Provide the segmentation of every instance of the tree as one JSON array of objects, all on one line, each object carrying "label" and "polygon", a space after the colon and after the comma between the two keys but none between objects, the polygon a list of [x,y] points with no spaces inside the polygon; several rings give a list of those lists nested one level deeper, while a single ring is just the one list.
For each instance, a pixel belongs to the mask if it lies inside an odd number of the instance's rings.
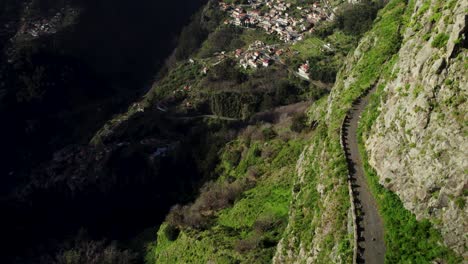
[{"label": "tree", "polygon": [[336,20],[338,27],[348,34],[357,35],[361,35],[365,32],[370,29],[379,9],[382,7],[382,4],[370,0],[366,0],[359,3],[353,4],[345,4],[338,12]]}]

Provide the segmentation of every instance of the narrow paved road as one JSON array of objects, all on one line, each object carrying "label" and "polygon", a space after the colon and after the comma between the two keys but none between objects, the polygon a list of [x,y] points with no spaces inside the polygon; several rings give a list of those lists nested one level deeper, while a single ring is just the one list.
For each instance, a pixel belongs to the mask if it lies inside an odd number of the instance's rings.
[{"label": "narrow paved road", "polygon": [[379,264],[384,263],[385,248],[384,239],[383,222],[378,212],[377,205],[368,187],[366,179],[364,174],[362,160],[360,156],[358,148],[357,133],[358,122],[363,111],[367,105],[371,94],[375,91],[374,87],[369,93],[354,104],[345,121],[343,129],[344,145],[350,173],[357,211],[358,233],[358,263],[374,264]]}]

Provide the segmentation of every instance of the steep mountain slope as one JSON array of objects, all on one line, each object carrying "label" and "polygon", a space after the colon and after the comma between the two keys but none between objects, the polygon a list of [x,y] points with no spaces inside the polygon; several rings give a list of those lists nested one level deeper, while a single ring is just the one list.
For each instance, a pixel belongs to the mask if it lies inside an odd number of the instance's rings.
[{"label": "steep mountain slope", "polygon": [[[297,0],[275,1],[276,8],[265,4],[254,13],[247,1],[225,0],[224,4],[211,0],[195,17],[182,33],[181,40],[166,72],[161,73],[145,96],[111,119],[94,134],[89,145],[69,146],[55,153],[52,160],[42,163],[27,176],[32,179],[14,194],[17,199],[27,201],[7,208],[15,213],[31,206],[36,210],[29,215],[44,228],[30,232],[17,244],[26,247],[29,234],[36,239],[50,232],[49,224],[59,234],[69,233],[80,225],[87,227],[95,236],[127,240],[129,236],[151,225],[155,226],[131,241],[132,249],[143,250],[147,263],[351,263],[363,260],[381,262],[384,249],[386,263],[461,263],[466,254],[466,147],[466,9],[466,0],[321,1],[315,4]],[[278,23],[274,30],[241,24],[255,22],[262,12]],[[76,240],[74,247],[66,244],[62,258],[81,251],[94,243]],[[23,217],[10,217],[10,226],[32,230],[36,227]],[[292,17],[303,35],[286,34],[296,29],[278,26],[280,22]],[[378,238],[377,256],[368,256],[360,246],[372,243]],[[346,117],[351,118],[352,129],[343,134]],[[17,236],[15,228],[5,232],[8,238]],[[368,217],[377,219],[378,225],[369,226]],[[98,242],[98,248],[105,253],[105,245]],[[289,7],[290,15],[280,18]],[[66,215],[57,218],[56,210]],[[358,100],[371,91],[363,102]],[[355,197],[365,204],[357,204]],[[296,42],[287,40],[296,37]]]},{"label": "steep mountain slope", "polygon": [[347,182],[348,174],[348,169],[343,150],[340,144],[340,136],[341,126],[347,112],[351,107],[353,102],[374,85],[379,80],[387,62],[398,50],[400,42],[400,29],[404,24],[405,17],[412,12],[407,9],[405,1],[390,1],[384,9],[380,11],[371,30],[362,38],[357,48],[349,54],[345,64],[338,75],[337,80],[327,100],[320,104],[312,106],[309,112],[310,119],[318,121],[317,133],[313,140],[313,144],[304,151],[304,158],[298,165],[300,169],[296,183],[300,191],[293,194],[293,201],[291,205],[288,227],[275,255],[275,263],[293,262],[322,263],[350,263],[352,259],[343,259],[343,255],[352,253],[357,238],[353,237],[353,222]]},{"label": "steep mountain slope", "polygon": [[415,1],[415,8],[408,27],[403,37],[403,44],[399,52],[399,58],[396,62],[394,73],[396,78],[386,85],[382,92],[380,113],[367,137],[366,148],[369,153],[369,162],[376,170],[381,184],[398,195],[406,208],[415,214],[418,219],[428,218],[442,233],[445,243],[458,253],[468,257],[466,250],[468,243],[466,232],[468,224],[466,203],[468,182],[467,174],[468,164],[467,158],[468,142],[466,135],[468,106],[466,100],[468,95],[467,24],[468,1]]},{"label": "steep mountain slope", "polygon": [[[348,58],[338,77],[328,101],[328,106],[315,106],[310,109],[311,120],[324,120],[324,132],[310,148],[305,150],[305,160],[300,160],[299,178],[296,183],[301,185],[300,192],[293,195],[289,222],[285,237],[280,243],[274,260],[278,263],[289,262],[342,262],[337,257],[341,243],[337,238],[337,229],[346,227],[346,220],[338,216],[344,214],[345,210],[341,208],[341,213],[335,211],[338,203],[346,203],[346,199],[337,200],[338,195],[332,192],[333,188],[324,188],[329,181],[342,179],[342,188],[346,173],[345,165],[340,156],[340,151],[336,149],[339,141],[338,136],[339,125],[351,103],[362,93],[374,86],[378,86],[380,91],[385,84],[396,77],[400,68],[397,58],[404,61],[411,57],[405,50],[407,44],[412,42],[412,29],[409,25],[418,24],[418,16],[422,14],[431,6],[441,12],[460,13],[460,17],[453,19],[463,21],[462,14],[465,9],[460,1],[448,3],[437,2],[435,7],[426,1],[425,11],[420,11],[421,1],[390,1],[376,20],[373,28],[361,41],[358,48]],[[387,252],[385,257],[387,263],[398,263],[406,261],[414,261],[424,263],[434,260],[456,263],[462,260],[440,244],[443,238],[425,221],[418,222],[413,215],[405,209],[397,197],[383,188],[374,180],[375,176],[367,164],[366,155],[362,152],[365,170],[373,195],[377,197],[377,201],[384,223]],[[384,164],[379,158],[386,157],[386,151],[381,148],[380,143],[392,144],[394,152],[400,140],[388,140],[383,133],[374,134],[374,138],[381,139],[373,147],[374,152],[381,154],[374,157],[373,164]],[[370,126],[377,110],[376,101],[382,96],[380,92],[374,96],[372,104],[363,121],[366,126]],[[464,225],[456,224],[467,220],[460,212],[454,223],[447,219],[443,224],[453,230]],[[459,44],[458,51],[465,38],[458,33],[464,30],[463,26],[453,25],[448,27],[458,32],[452,34]],[[456,76],[466,76],[466,68],[459,66],[454,71]],[[445,234],[447,245],[456,250],[458,254],[465,254],[464,249],[453,247]],[[321,194],[321,200],[317,205],[310,197],[317,192]],[[463,179],[457,179],[460,175],[451,178],[463,188]],[[449,237],[463,240],[463,232],[457,236],[452,233]],[[464,150],[463,146],[454,147],[456,153]],[[464,102],[466,95],[461,94],[457,99]],[[428,74],[420,77],[429,79],[434,75]],[[348,231],[352,222],[348,216]],[[427,68],[435,67],[432,60]],[[400,52],[399,47],[401,42],[405,44]],[[401,186],[400,192],[405,192],[405,187]],[[395,133],[403,133],[398,129],[394,129]],[[400,116],[400,120],[405,120],[405,116]],[[449,43],[448,50],[454,46]],[[437,77],[441,72],[434,72]],[[312,208],[316,213],[309,213]],[[364,132],[362,127],[359,136]],[[440,17],[436,15],[430,19]],[[338,186],[335,182],[334,189]]]},{"label": "steep mountain slope", "polygon": [[[231,212],[248,215],[256,210],[251,207],[239,206],[252,197],[242,192],[220,211],[202,211],[214,219],[215,224],[204,227],[187,228],[187,223],[171,215],[159,231],[157,243],[150,246],[149,263],[160,261],[195,261],[199,258],[208,261],[232,262],[265,261],[271,254],[266,241],[276,243],[278,236],[271,240],[271,231],[283,232],[273,257],[273,263],[350,263],[355,261],[353,251],[362,252],[356,245],[358,237],[354,237],[355,221],[348,186],[348,168],[340,140],[341,127],[347,112],[351,109],[354,102],[374,87],[377,92],[371,96],[370,104],[358,129],[358,137],[364,170],[370,191],[375,198],[379,212],[383,220],[385,245],[387,249],[385,261],[389,263],[429,263],[434,261],[444,263],[460,263],[464,250],[448,239],[447,231],[442,230],[443,237],[427,220],[416,219],[419,213],[407,206],[404,195],[401,200],[391,191],[404,192],[405,187],[401,186],[399,191],[391,187],[387,181],[384,188],[377,182],[375,173],[369,165],[367,153],[363,150],[363,140],[368,137],[370,128],[375,120],[379,99],[386,103],[389,98],[382,93],[385,86],[392,87],[392,83],[406,81],[404,68],[413,70],[424,64],[418,60],[413,64],[408,62],[412,57],[407,55],[420,45],[454,54],[455,67],[449,67],[455,81],[438,80],[437,82],[463,85],[466,66],[464,48],[465,42],[463,21],[464,1],[415,1],[391,0],[379,13],[372,27],[360,41],[358,47],[347,56],[329,96],[314,102],[308,111],[309,121],[313,128],[307,135],[307,140],[302,142],[305,146],[297,160],[291,191],[287,226],[270,224],[269,229],[259,232],[255,228],[257,221],[239,225],[231,221],[223,222]],[[384,141],[395,149],[395,145],[380,133],[372,132],[369,142],[372,165],[378,169],[383,164],[390,164],[383,150],[378,146]],[[444,79],[443,68],[447,66],[447,60],[436,60],[443,57],[440,53],[436,59],[427,62],[427,68],[436,71],[420,75],[420,79],[428,81],[431,77]],[[454,223],[447,221],[442,224],[449,230],[460,230],[466,217],[459,211]],[[254,181],[260,185],[273,174],[274,167],[262,166],[261,176]],[[200,207],[204,198],[183,209],[174,210],[177,217]],[[428,30],[434,22],[440,30],[431,37],[430,31],[414,34],[414,28],[423,27]],[[450,180],[458,183],[456,189],[464,188],[463,175],[459,173]],[[451,99],[451,103],[461,104],[465,102],[466,94],[459,91],[460,97]],[[313,49],[311,40],[298,43],[302,50]],[[240,164],[253,158],[244,151],[240,158]],[[236,177],[249,177],[244,170],[237,171],[234,165]],[[357,216],[364,212],[356,205]],[[413,93],[422,96],[424,88]],[[398,125],[395,133],[404,134]],[[465,109],[461,108],[457,112],[464,116]],[[452,147],[459,153],[463,146]],[[463,163],[461,156],[452,161]],[[450,22],[450,14],[455,14],[454,21]],[[465,204],[458,198],[457,206]],[[383,126],[377,122],[375,130]],[[290,165],[282,169],[294,170]],[[436,228],[441,222],[433,221]],[[453,46],[447,39],[455,40]],[[413,78],[407,81],[417,84]],[[223,175],[218,181],[226,181]],[[459,171],[464,166],[453,169]],[[222,241],[218,245],[213,241]]]}]

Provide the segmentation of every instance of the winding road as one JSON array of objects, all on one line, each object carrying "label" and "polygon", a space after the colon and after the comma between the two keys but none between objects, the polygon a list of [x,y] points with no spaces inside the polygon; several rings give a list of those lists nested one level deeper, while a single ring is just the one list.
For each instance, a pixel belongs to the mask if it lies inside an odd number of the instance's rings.
[{"label": "winding road", "polygon": [[347,115],[343,124],[342,133],[343,143],[349,170],[352,189],[356,211],[357,218],[358,242],[358,248],[357,263],[379,264],[384,263],[385,248],[383,222],[379,214],[376,202],[369,189],[364,173],[363,166],[358,147],[357,131],[358,123],[362,113],[367,105],[371,94],[376,90],[373,87],[366,95],[355,102]]}]

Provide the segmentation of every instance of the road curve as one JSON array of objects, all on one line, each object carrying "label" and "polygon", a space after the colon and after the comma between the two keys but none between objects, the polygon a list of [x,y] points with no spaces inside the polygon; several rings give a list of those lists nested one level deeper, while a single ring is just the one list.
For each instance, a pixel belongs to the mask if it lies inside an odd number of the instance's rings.
[{"label": "road curve", "polygon": [[364,96],[354,103],[347,115],[343,124],[342,133],[343,143],[349,170],[356,210],[358,235],[358,250],[357,263],[376,264],[384,263],[385,248],[383,222],[379,214],[376,202],[369,189],[364,173],[363,166],[358,147],[357,131],[358,123],[362,113],[367,105],[371,94],[376,90],[373,88]]}]

